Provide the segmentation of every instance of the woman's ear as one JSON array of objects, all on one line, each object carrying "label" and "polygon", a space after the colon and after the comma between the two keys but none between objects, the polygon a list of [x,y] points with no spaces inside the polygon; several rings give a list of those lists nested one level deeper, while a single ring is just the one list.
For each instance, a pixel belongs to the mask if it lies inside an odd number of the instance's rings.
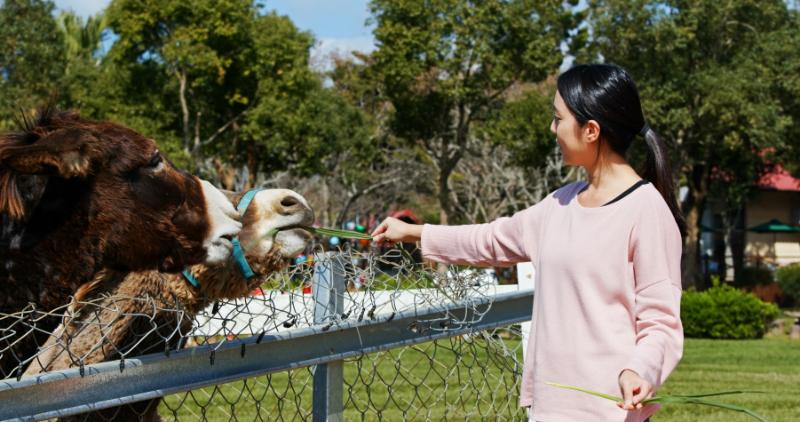
[{"label": "woman's ear", "polygon": [[598,122],[594,120],[589,120],[582,129],[583,135],[585,140],[590,143],[595,142],[600,139],[600,134],[601,130],[600,126]]}]

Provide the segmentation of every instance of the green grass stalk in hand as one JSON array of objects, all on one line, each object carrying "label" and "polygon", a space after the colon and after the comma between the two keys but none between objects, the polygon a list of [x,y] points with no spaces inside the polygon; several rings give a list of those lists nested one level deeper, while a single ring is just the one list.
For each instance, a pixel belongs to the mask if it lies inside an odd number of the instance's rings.
[{"label": "green grass stalk in hand", "polygon": [[[729,391],[692,395],[677,395],[657,396],[643,400],[641,404],[697,404],[721,408],[746,414],[761,422],[768,422],[763,417],[752,411],[744,407],[708,400],[704,398],[706,397],[750,393],[764,393],[759,391],[752,391],[737,390],[733,391]],[[624,400],[620,397],[606,394],[585,389],[578,387],[550,382],[546,382],[547,385],[553,386],[559,388],[577,391],[599,397],[619,403]]]}]

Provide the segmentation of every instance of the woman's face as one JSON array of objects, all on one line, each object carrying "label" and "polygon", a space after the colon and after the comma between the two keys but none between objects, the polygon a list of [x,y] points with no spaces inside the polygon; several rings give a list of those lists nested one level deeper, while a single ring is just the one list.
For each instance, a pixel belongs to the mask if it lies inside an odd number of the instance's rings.
[{"label": "woman's face", "polygon": [[597,137],[594,133],[593,126],[597,126],[594,121],[588,122],[582,127],[567,107],[559,92],[557,90],[554,100],[554,114],[550,129],[555,135],[563,157],[564,164],[572,166],[585,166],[593,164],[597,157]]}]

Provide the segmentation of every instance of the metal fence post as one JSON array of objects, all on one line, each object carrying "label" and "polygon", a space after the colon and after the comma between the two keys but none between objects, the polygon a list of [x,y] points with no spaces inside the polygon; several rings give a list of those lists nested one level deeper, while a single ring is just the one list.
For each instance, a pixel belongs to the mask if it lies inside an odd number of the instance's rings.
[{"label": "metal fence post", "polygon": [[[315,304],[314,311],[314,321],[315,325],[329,328],[343,311],[345,290],[346,286],[344,262],[342,256],[334,252],[326,252],[315,257],[315,267],[312,290]],[[336,361],[331,363],[317,365],[314,370],[313,389],[313,422],[343,422],[343,361]],[[331,346],[330,353],[337,352]]]}]

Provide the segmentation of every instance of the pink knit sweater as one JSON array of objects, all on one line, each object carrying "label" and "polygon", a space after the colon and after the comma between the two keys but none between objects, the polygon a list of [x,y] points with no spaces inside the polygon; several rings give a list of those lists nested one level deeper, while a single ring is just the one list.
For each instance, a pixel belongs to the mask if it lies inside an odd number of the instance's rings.
[{"label": "pink knit sweater", "polygon": [[678,228],[667,205],[652,184],[642,186],[620,200],[604,207],[586,208],[577,201],[577,194],[586,182],[576,182],[559,189],[537,204],[510,217],[502,218],[488,224],[457,226],[424,225],[422,236],[422,256],[439,262],[488,266],[502,266],[530,260],[536,268],[531,332],[523,371],[520,406],[532,406],[532,419],[547,422],[570,421],[643,421],[657,410],[656,406],[647,406],[639,411],[628,412],[620,409],[611,401],[546,385],[547,381],[577,386],[619,396],[618,375],[624,369],[631,369],[657,387],[663,383],[682,357],[683,333],[679,312],[681,289],[680,265],[682,242]]}]

